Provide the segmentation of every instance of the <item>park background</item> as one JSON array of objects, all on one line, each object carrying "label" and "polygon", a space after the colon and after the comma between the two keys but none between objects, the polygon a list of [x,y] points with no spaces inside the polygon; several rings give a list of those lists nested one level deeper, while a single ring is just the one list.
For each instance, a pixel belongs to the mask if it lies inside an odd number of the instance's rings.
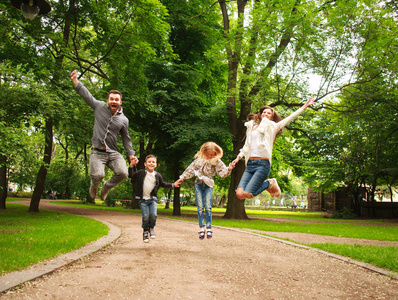
[{"label": "park background", "polygon": [[[264,105],[272,105],[284,118],[296,110],[312,95],[317,102],[287,127],[275,143],[271,177],[277,178],[286,206],[292,199],[307,200],[308,187],[320,193],[334,193],[343,188],[351,200],[348,209],[355,217],[363,214],[361,207],[364,202],[368,204],[368,216],[377,217],[376,202],[393,202],[398,177],[396,157],[398,136],[397,103],[397,4],[393,1],[230,1],[174,1],[170,0],[102,1],[50,1],[52,12],[29,21],[8,1],[0,0],[0,69],[0,208],[6,209],[7,192],[13,183],[19,197],[23,190],[31,189],[29,211],[39,211],[40,200],[51,187],[60,199],[78,199],[86,203],[92,202],[88,195],[89,180],[88,157],[90,152],[93,121],[92,111],[74,91],[69,75],[74,69],[78,70],[80,79],[97,99],[105,99],[109,89],[119,89],[123,95],[123,110],[130,121],[130,134],[142,168],[145,156],[154,153],[158,158],[158,170],[170,183],[176,179],[193,159],[201,144],[211,139],[224,149],[223,162],[228,163],[235,158],[244,141],[246,116]],[[225,218],[246,219],[245,202],[236,199],[235,190],[245,166],[242,160],[227,179],[216,178],[215,199],[226,206]],[[186,181],[181,188],[159,195],[174,200],[173,214],[180,215],[180,197],[193,199],[193,182]],[[110,194],[110,199],[133,199],[131,183],[127,180]],[[271,203],[275,200],[264,194],[259,203]],[[391,206],[391,216],[396,217],[395,207]]]}]

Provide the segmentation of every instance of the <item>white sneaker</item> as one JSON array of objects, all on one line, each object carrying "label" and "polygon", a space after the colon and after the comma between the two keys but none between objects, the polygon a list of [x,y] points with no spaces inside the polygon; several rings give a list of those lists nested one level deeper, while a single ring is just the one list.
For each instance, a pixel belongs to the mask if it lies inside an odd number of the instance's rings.
[{"label": "white sneaker", "polygon": [[143,241],[144,243],[148,243],[149,241],[149,231],[144,231],[143,234]]},{"label": "white sneaker", "polygon": [[153,228],[151,228],[150,231],[150,237],[151,239],[155,239],[156,237],[156,236],[155,232]]}]

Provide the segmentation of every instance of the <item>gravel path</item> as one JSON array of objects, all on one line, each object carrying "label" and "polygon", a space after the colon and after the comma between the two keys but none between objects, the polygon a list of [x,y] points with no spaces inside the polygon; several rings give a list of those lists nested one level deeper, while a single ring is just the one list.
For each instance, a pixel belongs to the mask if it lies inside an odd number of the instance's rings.
[{"label": "gravel path", "polygon": [[174,299],[282,299],[398,299],[398,281],[363,268],[306,248],[298,247],[254,234],[214,227],[214,239],[200,241],[197,237],[197,225],[193,223],[159,218],[156,228],[157,237],[146,244],[142,242],[141,219],[140,215],[134,215],[53,205],[42,201],[41,207],[100,219],[120,227],[122,231],[121,237],[107,247],[76,262],[61,268],[50,274],[1,295],[1,299]]}]

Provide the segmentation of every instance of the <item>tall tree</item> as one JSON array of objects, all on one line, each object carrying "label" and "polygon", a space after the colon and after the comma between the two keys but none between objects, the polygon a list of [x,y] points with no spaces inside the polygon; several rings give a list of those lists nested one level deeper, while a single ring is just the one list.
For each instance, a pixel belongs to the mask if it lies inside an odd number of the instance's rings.
[{"label": "tall tree", "polygon": [[[17,66],[13,66],[11,62],[3,60],[0,69],[0,104],[2,108],[0,112],[0,178],[0,208],[5,210],[6,204],[8,181],[8,175],[11,169],[18,161],[18,157],[23,155],[29,153],[24,144],[24,138],[28,135],[21,126],[28,126],[32,115],[38,114],[41,104],[39,100],[39,88],[31,78],[32,74],[24,74],[24,70]],[[23,86],[23,83],[27,83],[27,86]]]},{"label": "tall tree", "polygon": [[[232,2],[223,0],[219,0],[218,4],[223,18],[224,44],[224,56],[228,65],[228,80],[226,102],[230,105],[228,114],[230,130],[234,137],[233,148],[236,155],[243,144],[245,132],[244,123],[247,115],[262,99],[267,98],[270,106],[297,107],[308,94],[308,85],[303,74],[317,74],[321,78],[318,90],[318,99],[340,90],[347,85],[370,81],[376,77],[360,78],[357,71],[371,68],[372,64],[361,55],[374,53],[373,43],[378,41],[388,46],[377,54],[377,63],[385,66],[390,62],[382,56],[392,49],[391,44],[395,39],[393,34],[385,36],[377,28],[391,25],[391,14],[383,6],[381,1],[373,1],[370,10],[367,1],[334,1],[320,2],[316,1],[304,2],[296,0],[285,1],[239,0]],[[247,218],[244,207],[244,203],[235,197],[235,190],[244,168],[241,161],[233,172],[225,218]]]},{"label": "tall tree", "polygon": [[[151,0],[115,2],[107,1],[101,3],[89,1],[80,1],[70,0],[52,3],[52,12],[48,15],[37,18],[31,22],[23,21],[20,12],[14,8],[6,7],[7,14],[2,14],[2,22],[5,26],[4,32],[9,32],[9,44],[15,43],[14,52],[11,56],[17,63],[27,62],[27,68],[34,71],[35,79],[43,86],[41,99],[50,100],[51,105],[41,112],[45,119],[45,144],[42,164],[37,177],[36,184],[29,211],[38,211],[40,199],[44,189],[47,172],[51,160],[54,126],[58,126],[64,115],[74,113],[75,107],[68,105],[68,93],[64,93],[64,89],[73,89],[62,81],[68,81],[69,72],[78,66],[82,74],[98,86],[108,89],[108,84],[122,91],[131,90],[127,85],[127,79],[119,84],[118,79],[124,78],[124,74],[118,74],[118,66],[123,64],[126,51],[133,52],[137,69],[130,66],[133,74],[142,74],[142,65],[139,58],[146,53],[154,53],[154,47],[162,47],[166,44],[167,24],[162,21],[164,10],[160,4]],[[18,21],[8,22],[7,18]],[[107,95],[104,88],[102,95]],[[70,69],[65,71],[66,64]],[[132,83],[135,78],[130,77]],[[140,86],[141,81],[135,86]]]}]

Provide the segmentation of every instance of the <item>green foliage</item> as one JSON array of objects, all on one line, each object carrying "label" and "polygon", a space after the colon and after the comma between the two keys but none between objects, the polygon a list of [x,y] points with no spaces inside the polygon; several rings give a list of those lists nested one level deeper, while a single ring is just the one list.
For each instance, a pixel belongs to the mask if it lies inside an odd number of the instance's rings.
[{"label": "green foliage", "polygon": [[32,192],[13,191],[12,191],[13,192],[9,191],[7,193],[7,201],[8,201],[16,200],[11,198],[31,198],[32,196]]},{"label": "green foliage", "polygon": [[115,188],[114,188],[110,190],[107,198],[105,199],[104,204],[107,206],[111,207],[115,207],[116,203],[115,199],[127,200],[131,200],[132,198],[132,185],[129,179],[127,179]]},{"label": "green foliage", "polygon": [[[74,91],[68,75],[74,69],[80,70],[81,79],[97,99],[105,99],[109,89],[119,89],[123,94],[123,108],[130,121],[131,134],[139,156],[152,152],[158,156],[162,174],[171,181],[187,166],[202,143],[208,140],[216,141],[225,151],[223,160],[227,163],[234,158],[244,139],[243,123],[247,114],[265,104],[272,104],[283,117],[294,111],[309,94],[316,94],[318,102],[313,113],[308,110],[287,128],[275,143],[271,177],[280,179],[282,190],[302,195],[307,184],[327,192],[347,183],[375,188],[381,185],[396,187],[398,174],[395,162],[397,124],[396,120],[397,78],[397,37],[396,6],[390,1],[334,1],[328,2],[306,1],[227,1],[214,4],[213,0],[177,1],[168,0],[112,1],[90,1],[84,0],[69,7],[73,2],[54,1],[51,16],[42,16],[30,22],[23,19],[19,11],[3,1],[0,19],[0,35],[2,39],[0,50],[0,155],[5,155],[10,180],[22,186],[33,186],[42,155],[45,119],[54,119],[55,166],[50,168],[47,187],[54,185],[65,195],[87,199],[88,151],[94,118],[91,109]],[[216,179],[216,184],[225,188],[231,183],[230,178]],[[320,80],[317,86],[309,83],[311,74],[316,74]],[[224,16],[220,9],[224,4],[226,9]]]},{"label": "green foliage", "polygon": [[332,217],[338,219],[353,219],[357,218],[357,215],[352,212],[351,210],[346,207],[344,207],[342,211],[337,212],[333,213]]},{"label": "green foliage", "polygon": [[296,170],[305,176],[311,186],[326,190],[331,190],[343,185],[348,185],[374,187],[385,184],[396,185],[397,181],[398,169],[394,162],[397,155],[395,146],[398,141],[397,121],[395,116],[397,112],[395,92],[397,86],[378,80],[373,83],[364,84],[355,88],[345,88],[340,99],[326,103],[337,112],[332,112],[324,110],[318,112],[309,126],[311,129],[308,134],[311,140],[300,138],[302,147],[295,153],[301,157],[307,159],[306,163],[296,164]]},{"label": "green foliage", "polygon": [[[81,181],[80,177],[86,177],[82,175],[81,164],[72,159],[65,161],[61,158],[62,159],[57,159],[52,162],[49,168],[46,183],[46,189],[52,188],[57,194],[58,198],[66,199],[71,196],[70,189],[74,190],[78,190]],[[73,186],[76,185],[76,188]]]}]

